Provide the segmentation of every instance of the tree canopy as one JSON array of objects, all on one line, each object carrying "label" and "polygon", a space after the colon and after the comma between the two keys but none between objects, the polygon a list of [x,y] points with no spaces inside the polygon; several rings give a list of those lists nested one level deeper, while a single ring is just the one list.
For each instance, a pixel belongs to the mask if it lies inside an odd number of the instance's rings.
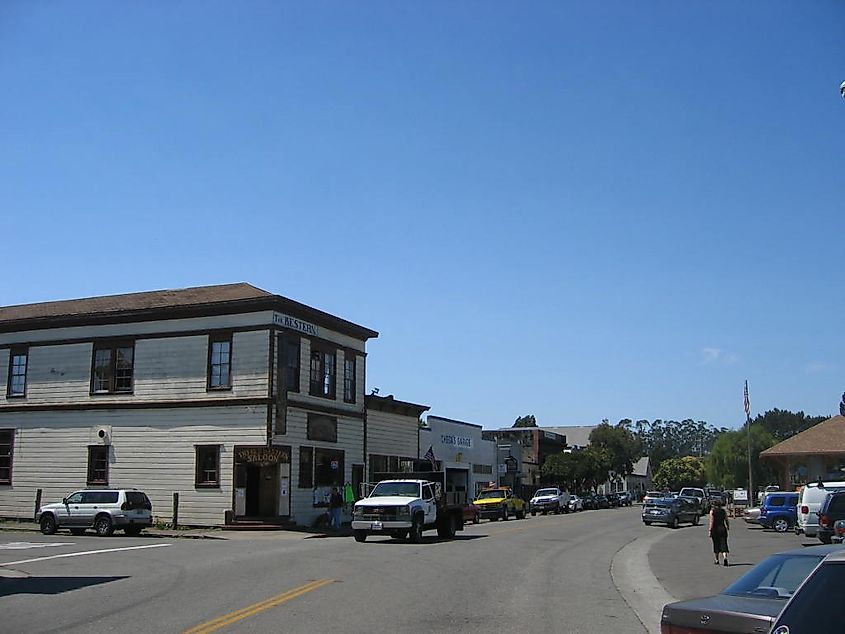
[{"label": "tree canopy", "polygon": [[633,472],[633,465],[642,455],[642,444],[628,428],[621,423],[613,426],[604,421],[591,432],[589,439],[591,446],[602,448],[607,452],[610,462],[609,470],[615,471],[617,475],[625,476]]},{"label": "tree canopy", "polygon": [[608,472],[611,467],[610,455],[604,448],[592,446],[586,449],[568,452],[562,452],[548,456],[541,467],[541,471],[544,482],[558,484],[572,491],[584,491],[594,489],[596,485],[606,480]]},{"label": "tree canopy", "polygon": [[[747,426],[742,429],[721,434],[706,460],[706,472],[708,481],[714,485],[723,489],[744,488],[748,487],[748,446],[749,442]],[[768,430],[760,423],[752,423],[750,431],[752,472],[755,484],[771,483],[777,481],[777,475],[768,464],[759,460],[760,452],[776,444],[776,440]]]},{"label": "tree canopy", "polygon": [[530,415],[521,416],[516,419],[512,427],[537,427],[537,423],[534,415],[528,414]]},{"label": "tree canopy", "polygon": [[686,486],[703,487],[706,481],[704,459],[694,456],[684,456],[664,460],[653,477],[654,486],[659,489],[668,489],[674,491]]},{"label": "tree canopy", "polygon": [[755,417],[752,422],[759,425],[773,437],[775,441],[779,442],[806,430],[830,417],[828,416],[808,416],[802,411],[794,413],[790,411],[775,408]]}]

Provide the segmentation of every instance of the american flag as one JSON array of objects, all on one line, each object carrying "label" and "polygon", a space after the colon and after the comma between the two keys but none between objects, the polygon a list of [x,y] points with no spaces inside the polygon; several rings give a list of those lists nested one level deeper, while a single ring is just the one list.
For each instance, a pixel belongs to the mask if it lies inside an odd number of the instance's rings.
[{"label": "american flag", "polygon": [[746,379],[744,387],[744,409],[747,417],[750,417],[750,404],[748,388],[748,382]]},{"label": "american flag", "polygon": [[436,467],[436,461],[432,446],[431,444],[428,450],[424,455],[424,459],[429,460],[431,463],[433,468]]}]

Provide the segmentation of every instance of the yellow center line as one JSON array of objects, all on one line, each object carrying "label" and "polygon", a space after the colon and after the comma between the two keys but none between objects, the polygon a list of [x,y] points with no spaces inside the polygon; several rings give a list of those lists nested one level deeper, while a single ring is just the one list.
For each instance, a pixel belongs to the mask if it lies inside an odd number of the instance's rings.
[{"label": "yellow center line", "polygon": [[274,607],[322,587],[335,582],[335,579],[323,579],[310,582],[279,595],[224,615],[187,630],[182,634],[208,634],[229,625]]}]

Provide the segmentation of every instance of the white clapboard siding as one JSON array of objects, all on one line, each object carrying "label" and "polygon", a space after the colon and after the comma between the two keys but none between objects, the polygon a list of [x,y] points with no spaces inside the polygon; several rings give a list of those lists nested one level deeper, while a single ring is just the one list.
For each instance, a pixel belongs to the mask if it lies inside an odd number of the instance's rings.
[{"label": "white clapboard siding", "polygon": [[7,333],[0,333],[0,345],[15,343],[35,344],[39,342],[62,340],[97,338],[113,338],[143,336],[159,333],[212,330],[266,325],[269,327],[272,323],[272,311],[259,311],[248,313],[179,319],[171,319],[115,324],[91,325],[62,328],[55,328]]},{"label": "white clapboard siding", "polygon": [[14,405],[25,404],[70,403],[91,398],[90,394],[93,344],[89,343],[48,346],[33,346],[29,347],[26,384],[26,398],[9,403]]},{"label": "white clapboard siding", "polygon": [[307,411],[289,407],[288,414],[287,435],[276,439],[277,444],[292,445],[291,466],[291,518],[300,525],[311,525],[316,518],[327,510],[313,507],[313,488],[304,489],[299,487],[299,446],[306,446],[342,450],[344,454],[344,473],[343,482],[351,482],[352,464],[363,464],[363,421],[358,418],[337,417],[338,443],[331,443],[309,440],[307,436]]},{"label": "white clapboard siding", "polygon": [[415,458],[418,453],[418,418],[369,409],[367,415],[367,454],[392,455]]},{"label": "white clapboard siding", "polygon": [[[0,428],[16,428],[12,486],[0,488],[0,516],[24,518],[33,516],[36,489],[43,489],[42,502],[59,501],[71,491],[86,488],[88,445],[98,443],[95,432],[100,427],[110,428],[109,486],[115,488],[135,487],[145,491],[153,503],[155,517],[162,521],[171,521],[173,492],[180,494],[179,522],[188,525],[218,525],[223,524],[226,510],[232,507],[233,483],[233,449],[235,445],[263,445],[266,441],[266,408],[261,405],[199,408],[77,411],[0,414]],[[221,488],[217,490],[197,489],[195,485],[195,445],[221,444]]]}]

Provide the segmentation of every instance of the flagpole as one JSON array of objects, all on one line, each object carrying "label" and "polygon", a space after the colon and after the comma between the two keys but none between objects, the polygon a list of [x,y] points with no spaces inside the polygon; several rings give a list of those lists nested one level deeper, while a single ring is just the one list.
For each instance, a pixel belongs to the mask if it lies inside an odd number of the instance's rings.
[{"label": "flagpole", "polygon": [[747,439],[748,482],[749,498],[748,504],[749,508],[756,504],[756,498],[754,497],[753,476],[751,453],[751,430],[750,403],[748,391],[748,382],[746,379],[744,390],[744,407],[746,415]]}]

